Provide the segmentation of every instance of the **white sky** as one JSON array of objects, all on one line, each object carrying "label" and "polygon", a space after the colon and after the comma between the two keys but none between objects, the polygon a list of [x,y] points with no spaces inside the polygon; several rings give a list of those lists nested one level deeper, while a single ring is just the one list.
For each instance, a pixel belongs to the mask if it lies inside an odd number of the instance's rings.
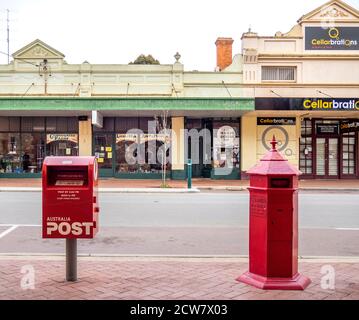
[{"label": "white sky", "polygon": [[[276,31],[288,32],[300,17],[326,2],[326,0],[274,0],[270,1],[262,0],[241,1],[237,0],[185,0],[179,1],[167,0],[77,0],[0,0],[0,51],[7,52],[6,35],[6,9],[10,10],[10,21],[11,35],[10,54],[38,38],[65,54],[67,63],[81,63],[86,60],[92,63],[111,63],[126,64],[134,60],[140,53],[151,54],[163,64],[174,63],[174,54],[179,51],[182,56],[181,61],[187,70],[213,71],[216,63],[216,51],[214,43],[218,36],[232,37],[235,41],[234,46],[234,54],[240,52],[240,39],[243,32],[247,31],[249,26],[261,35],[274,35]],[[359,0],[346,0],[349,4],[359,9]],[[7,56],[0,54],[0,63],[7,63]]]}]

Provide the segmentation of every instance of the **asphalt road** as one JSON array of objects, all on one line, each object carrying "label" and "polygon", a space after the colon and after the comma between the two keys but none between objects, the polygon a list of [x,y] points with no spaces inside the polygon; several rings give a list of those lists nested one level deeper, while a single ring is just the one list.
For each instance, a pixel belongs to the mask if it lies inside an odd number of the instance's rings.
[{"label": "asphalt road", "polygon": [[[79,240],[79,252],[85,254],[166,255],[248,255],[248,207],[249,197],[246,192],[239,193],[235,192],[217,193],[210,192],[198,194],[100,194],[101,216],[101,231],[94,240]],[[323,193],[301,192],[300,197],[299,217],[300,227],[300,256],[359,256],[359,193]],[[41,240],[41,193],[0,193],[1,208],[0,213],[0,253],[40,253],[51,254],[64,252],[64,240]]]}]

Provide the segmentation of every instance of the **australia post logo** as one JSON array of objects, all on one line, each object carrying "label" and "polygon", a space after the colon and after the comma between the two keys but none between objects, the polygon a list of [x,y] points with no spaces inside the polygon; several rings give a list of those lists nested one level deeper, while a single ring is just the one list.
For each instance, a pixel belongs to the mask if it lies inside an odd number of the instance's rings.
[{"label": "australia post logo", "polygon": [[325,110],[332,111],[330,110],[337,111],[359,111],[359,99],[331,99],[333,100],[327,99],[305,99],[303,103],[303,108],[306,110]]},{"label": "australia post logo", "polygon": [[[64,237],[69,236],[81,237],[86,236],[90,236],[93,234],[93,230],[95,226],[95,222],[81,222],[59,221],[46,221],[46,235],[50,237],[53,236],[59,235]],[[55,220],[54,218],[50,220]]]}]

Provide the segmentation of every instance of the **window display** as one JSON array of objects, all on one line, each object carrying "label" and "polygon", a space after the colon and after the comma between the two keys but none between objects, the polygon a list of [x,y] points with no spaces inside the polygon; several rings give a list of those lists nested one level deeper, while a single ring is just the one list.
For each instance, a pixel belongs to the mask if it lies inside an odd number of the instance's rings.
[{"label": "window display", "polygon": [[[162,173],[162,160],[165,155],[169,160],[170,154],[170,145],[171,141],[170,134],[166,136],[161,133],[162,125],[162,119],[157,119],[154,117],[105,117],[103,128],[94,127],[93,154],[97,157],[99,165],[103,175],[122,174],[158,174]],[[171,165],[169,162],[166,166],[167,170],[171,170]],[[166,143],[166,155],[162,154]],[[170,128],[170,122],[167,127]]]},{"label": "window display", "polygon": [[170,156],[170,136],[163,134],[156,134],[152,135],[146,134],[116,134],[117,173],[162,173],[162,163],[166,163],[166,170],[171,170],[171,164],[167,163]]},{"label": "window display", "polygon": [[[213,165],[214,169],[231,167],[239,169],[240,167],[240,136],[239,123],[232,122],[214,121],[213,124],[214,133],[213,142]],[[233,163],[228,163],[229,160]]]},{"label": "window display", "polygon": [[78,122],[77,118],[46,117],[0,117],[0,173],[15,174],[32,174],[41,173],[43,163],[45,156],[78,156]]},{"label": "window display", "polygon": [[21,173],[22,169],[20,143],[20,135],[15,133],[0,133],[0,173]]}]

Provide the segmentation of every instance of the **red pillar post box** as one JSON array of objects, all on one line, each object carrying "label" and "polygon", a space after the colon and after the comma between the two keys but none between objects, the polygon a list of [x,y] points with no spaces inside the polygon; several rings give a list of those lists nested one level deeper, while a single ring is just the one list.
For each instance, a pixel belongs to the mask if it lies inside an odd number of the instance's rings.
[{"label": "red pillar post box", "polygon": [[264,290],[304,290],[312,281],[298,273],[298,177],[301,173],[285,159],[276,149],[277,142],[274,137],[272,143],[273,148],[264,157],[258,165],[248,171],[250,178],[250,218],[249,271],[236,280]]},{"label": "red pillar post box", "polygon": [[98,194],[98,167],[96,157],[47,157],[44,162],[42,175],[43,193],[43,238],[85,239],[90,239],[94,237],[98,231],[98,217],[99,213]]}]

